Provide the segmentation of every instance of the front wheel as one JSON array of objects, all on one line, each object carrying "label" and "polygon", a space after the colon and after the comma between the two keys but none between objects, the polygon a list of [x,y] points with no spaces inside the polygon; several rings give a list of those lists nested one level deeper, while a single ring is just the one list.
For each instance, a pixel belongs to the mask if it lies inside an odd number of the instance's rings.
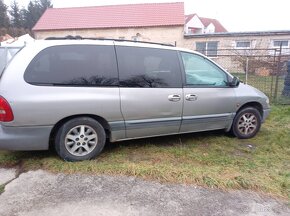
[{"label": "front wheel", "polygon": [[106,137],[104,129],[98,122],[91,118],[85,117],[79,117],[81,118],[76,118],[68,121],[61,126],[56,134],[55,145],[56,150],[60,157],[68,161],[77,161],[88,160],[93,158],[100,154],[104,146],[106,141]]},{"label": "front wheel", "polygon": [[258,132],[260,130],[261,124],[261,116],[258,110],[252,107],[248,107],[239,111],[235,117],[233,122],[232,129],[233,134],[240,139],[246,139],[254,137]]}]

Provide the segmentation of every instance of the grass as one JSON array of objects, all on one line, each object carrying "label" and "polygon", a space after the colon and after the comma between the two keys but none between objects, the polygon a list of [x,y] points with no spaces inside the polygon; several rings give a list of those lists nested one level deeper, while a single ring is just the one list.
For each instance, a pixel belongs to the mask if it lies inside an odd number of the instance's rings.
[{"label": "grass", "polygon": [[23,170],[40,169],[44,169],[53,172],[115,175],[134,176],[144,179],[156,180],[161,182],[193,184],[213,188],[218,188],[226,190],[235,189],[244,189],[251,190],[282,198],[290,199],[290,106],[273,106],[271,115],[255,138],[247,140],[241,140],[228,136],[222,131],[198,133],[176,136],[170,136],[108,144],[101,156],[94,160],[74,163],[64,162],[53,152],[0,152],[0,167],[6,167],[21,166]]},{"label": "grass", "polygon": [[5,188],[5,185],[0,185],[0,195],[4,192]]}]

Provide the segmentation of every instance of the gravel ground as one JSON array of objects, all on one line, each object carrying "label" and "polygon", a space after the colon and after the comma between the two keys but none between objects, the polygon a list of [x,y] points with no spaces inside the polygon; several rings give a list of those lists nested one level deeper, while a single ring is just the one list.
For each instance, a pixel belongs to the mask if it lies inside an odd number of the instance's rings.
[{"label": "gravel ground", "polygon": [[[0,195],[0,216],[53,216],[80,215],[89,216],[94,215],[107,216],[124,215],[128,216],[133,215],[156,215],[160,216],[177,215],[248,215],[246,216],[257,215],[269,216],[278,215],[290,215],[290,208],[282,201],[267,197],[263,197],[255,193],[243,191],[226,192],[198,187],[175,184],[164,184],[140,180],[132,177],[120,177],[104,176],[53,174],[40,170],[21,174],[20,176],[6,185],[5,192]],[[0,169],[0,178],[2,181],[2,174],[9,171]]]},{"label": "gravel ground", "polygon": [[16,169],[1,169],[0,167],[0,185],[2,185],[12,180],[16,177]]}]

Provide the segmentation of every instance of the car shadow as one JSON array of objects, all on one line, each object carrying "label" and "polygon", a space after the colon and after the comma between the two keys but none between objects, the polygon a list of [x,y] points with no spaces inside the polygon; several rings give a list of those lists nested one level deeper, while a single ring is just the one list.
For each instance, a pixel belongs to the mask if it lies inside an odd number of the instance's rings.
[{"label": "car shadow", "polygon": [[135,148],[142,147],[150,145],[160,147],[169,147],[181,145],[179,146],[185,145],[185,143],[187,143],[191,140],[197,140],[209,138],[214,137],[220,137],[224,136],[228,137],[232,137],[231,135],[227,133],[226,134],[224,130],[217,130],[213,131],[197,132],[191,133],[174,135],[158,136],[159,137],[143,138],[123,141],[111,143],[112,142],[107,141],[103,151],[106,152],[110,152],[115,150],[121,147],[133,147]]},{"label": "car shadow", "polygon": [[[116,142],[112,143],[107,141],[102,153],[107,153],[112,154],[120,148],[134,148],[138,149],[148,145],[164,148],[176,146],[181,146],[185,145],[192,140],[200,140],[215,137],[230,136],[222,130],[218,130],[214,131],[198,132],[192,133],[175,135],[171,135],[155,137],[138,139]],[[6,167],[13,166],[17,165],[20,161],[35,160],[40,160],[50,158],[59,158],[54,148],[51,146],[49,150],[43,151],[0,151],[0,167]]]}]

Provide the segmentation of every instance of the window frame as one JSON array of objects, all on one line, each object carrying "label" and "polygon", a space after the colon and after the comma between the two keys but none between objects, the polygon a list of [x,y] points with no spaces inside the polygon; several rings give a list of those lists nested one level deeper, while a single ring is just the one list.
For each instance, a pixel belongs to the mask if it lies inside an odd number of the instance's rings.
[{"label": "window frame", "polygon": [[283,42],[281,43],[286,42],[287,42],[287,46],[283,46],[282,44],[282,48],[289,48],[290,47],[289,44],[290,46],[289,41],[288,39],[273,39],[272,42],[272,47],[275,48],[280,48],[280,44],[279,46],[275,46],[275,42]]},{"label": "window frame", "polygon": [[[218,47],[219,41],[197,41],[196,43],[195,41],[196,51],[201,53],[207,56],[208,57],[213,58],[217,58],[218,56]],[[200,44],[204,43],[205,45],[205,49],[203,51],[199,51],[197,48],[197,44],[200,43]],[[216,43],[216,50],[208,50],[209,44],[210,43]],[[215,52],[215,54],[213,55],[209,55],[210,52]]]},{"label": "window frame", "polygon": [[[252,47],[252,41],[248,40],[238,40],[236,41],[235,42],[235,49],[251,49]],[[249,46],[246,47],[238,46],[238,43],[249,43]]]},{"label": "window frame", "polygon": [[[222,68],[217,64],[209,58],[203,56],[197,53],[188,52],[184,51],[178,51],[179,58],[180,62],[180,66],[182,70],[182,78],[183,88],[232,88],[229,84],[229,82],[230,74],[229,74]],[[184,53],[198,56],[202,58],[206,61],[210,63],[214,66],[218,68],[219,70],[225,74],[227,80],[227,84],[224,86],[217,86],[207,85],[203,85],[187,84],[186,81],[186,73],[182,57],[182,53]]]}]

